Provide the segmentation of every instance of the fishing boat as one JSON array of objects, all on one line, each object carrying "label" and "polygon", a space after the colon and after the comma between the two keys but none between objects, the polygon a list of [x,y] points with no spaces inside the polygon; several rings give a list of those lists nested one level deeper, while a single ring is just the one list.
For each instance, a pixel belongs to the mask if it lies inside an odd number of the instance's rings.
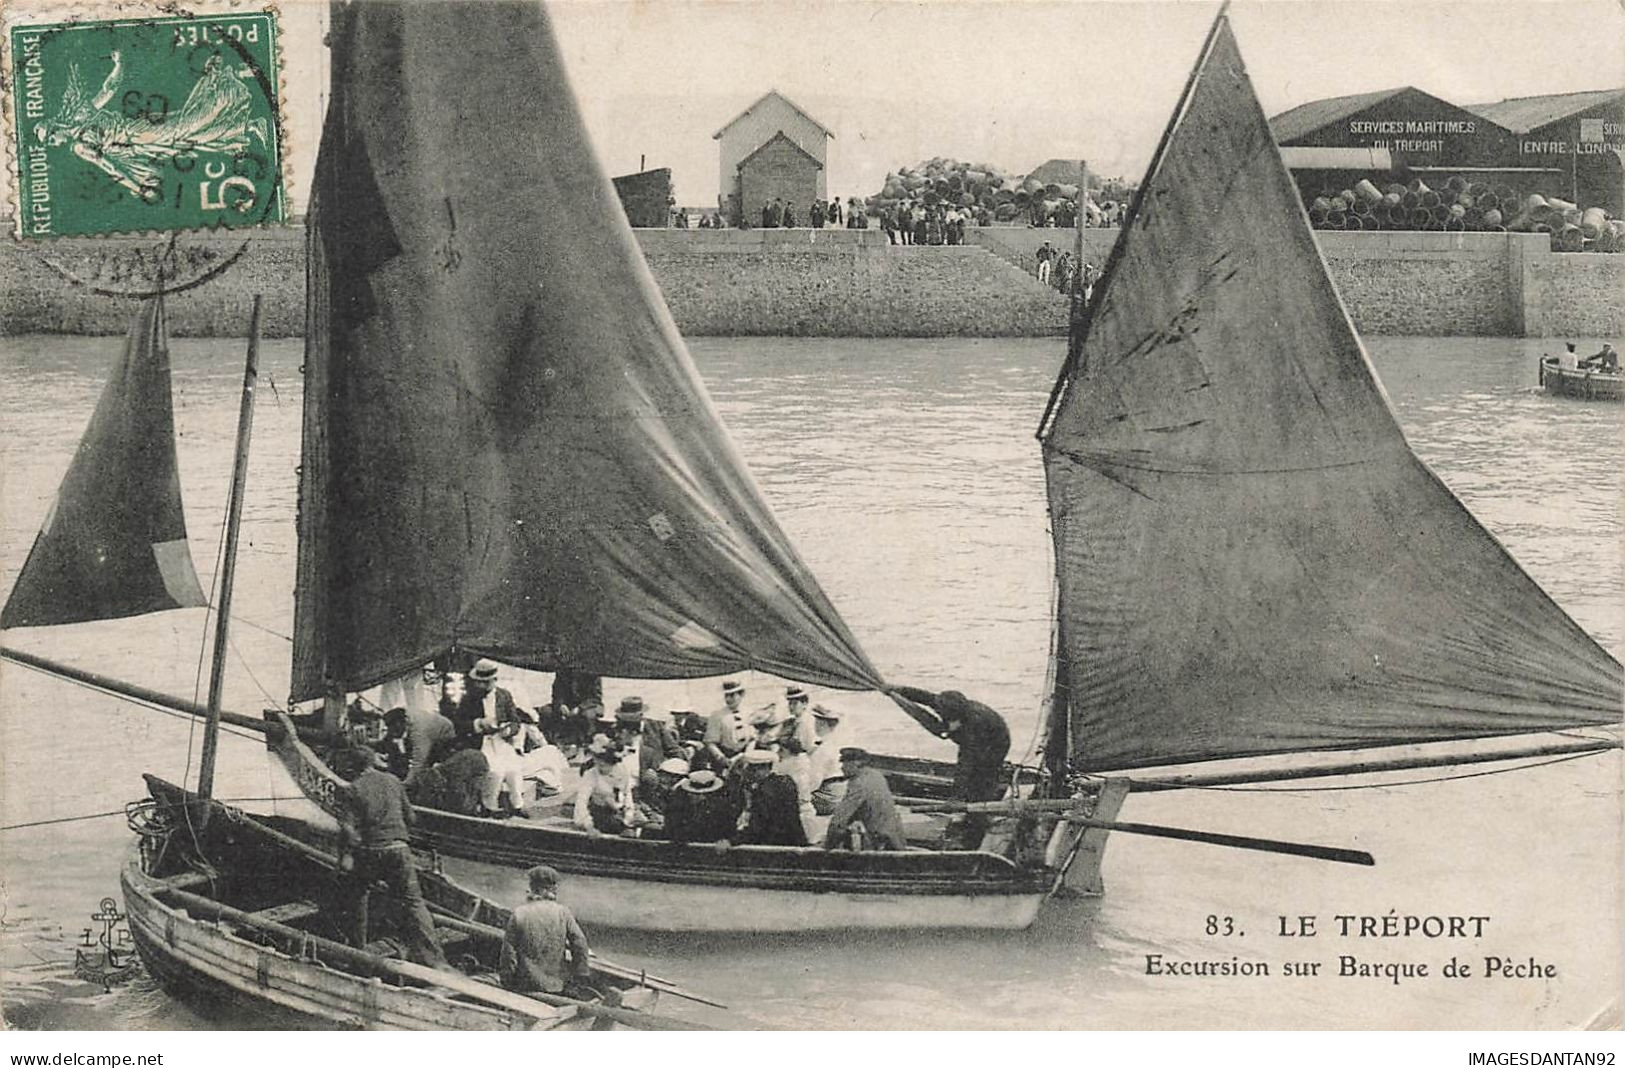
[{"label": "fishing boat", "polygon": [[1544,355],[1538,363],[1538,381],[1540,386],[1552,394],[1589,400],[1625,400],[1625,373],[1591,368],[1561,368],[1556,356]]},{"label": "fishing boat", "polygon": [[[946,795],[953,768],[929,761],[888,760],[894,793],[923,820],[971,810],[993,820],[977,849],[949,849],[927,832],[898,852],[666,843],[583,831],[557,818],[499,821],[419,806],[415,842],[488,897],[516,900],[522,870],[542,861],[566,874],[564,897],[584,923],[666,931],[1028,927],[1048,900],[1102,890],[1101,857],[1114,830],[1369,865],[1361,851],[1118,820],[1130,793],[1618,749],[1617,735],[1551,738],[1550,731],[1619,725],[1621,666],[1554,604],[1409,449],[1333,286],[1221,12],[1208,36],[1099,283],[1075,317],[1066,357],[1039,430],[1055,550],[1056,610],[1039,749],[1008,768],[1005,798],[974,804]],[[351,694],[409,678],[452,652],[531,670],[630,679],[699,679],[749,671],[828,689],[898,694],[869,660],[780,528],[717,416],[588,143],[545,12],[536,4],[351,4],[333,28],[333,88],[308,221],[308,317],[290,705],[259,722],[269,748],[309,799],[334,812],[340,783],[325,764]],[[511,84],[549,87],[520,118],[496,127],[482,118],[499,94],[486,71]],[[1382,751],[1427,742],[1476,743],[1423,754]]]},{"label": "fishing boat", "polygon": [[478,897],[436,872],[420,873],[422,892],[436,923],[436,935],[456,971],[436,970],[401,960],[392,914],[371,926],[375,941],[360,949],[344,942],[346,881],[335,854],[307,844],[308,827],[286,818],[255,816],[148,775],[149,800],[131,805],[126,813],[136,837],[120,879],[130,932],[146,969],[165,989],[190,1001],[227,1006],[235,1020],[246,1011],[261,1025],[406,1030],[526,1030],[695,1027],[687,1022],[650,1013],[662,989],[683,994],[672,983],[594,957],[587,985],[603,995],[590,999],[549,994],[521,994],[504,989],[496,977],[508,910]]}]

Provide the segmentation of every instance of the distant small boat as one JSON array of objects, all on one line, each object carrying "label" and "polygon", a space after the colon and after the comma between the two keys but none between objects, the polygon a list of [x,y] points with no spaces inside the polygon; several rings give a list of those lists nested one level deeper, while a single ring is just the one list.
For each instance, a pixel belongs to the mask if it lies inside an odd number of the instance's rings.
[{"label": "distant small boat", "polygon": [[422,871],[419,879],[444,949],[460,970],[447,973],[394,958],[389,914],[373,929],[378,939],[361,949],[337,940],[344,924],[344,875],[332,855],[304,840],[310,830],[292,820],[249,815],[148,775],[150,800],[130,806],[130,823],[138,835],[121,878],[129,931],[148,972],[174,996],[229,1006],[236,1019],[247,1009],[262,1025],[358,1029],[506,1030],[605,1029],[618,1024],[649,1029],[693,1028],[697,1025],[647,1013],[662,990],[691,997],[664,980],[594,958],[590,986],[606,995],[601,1003],[557,995],[515,993],[493,982],[508,912],[434,872]]},{"label": "distant small boat", "polygon": [[1558,366],[1558,359],[1554,356],[1543,356],[1538,365],[1539,384],[1549,393],[1589,400],[1625,400],[1625,374],[1585,368],[1563,369]]}]

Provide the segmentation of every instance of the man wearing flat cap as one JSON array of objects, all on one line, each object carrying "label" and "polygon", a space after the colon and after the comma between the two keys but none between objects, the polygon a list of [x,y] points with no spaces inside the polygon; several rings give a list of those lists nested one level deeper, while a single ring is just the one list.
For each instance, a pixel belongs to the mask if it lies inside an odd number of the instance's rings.
[{"label": "man wearing flat cap", "polygon": [[[1003,763],[1010,746],[1010,731],[1001,716],[987,705],[971,700],[958,691],[932,692],[910,687],[898,687],[887,692],[906,712],[930,732],[954,742],[958,747],[953,797],[968,802],[998,801],[1005,793],[1002,779]],[[961,848],[972,849],[978,848],[989,822],[985,814],[968,813],[960,825]]]},{"label": "man wearing flat cap", "polygon": [[861,748],[847,747],[840,750],[841,765],[846,777],[846,791],[832,813],[823,844],[825,849],[845,849],[857,847],[872,850],[902,850],[907,848],[903,827],[886,779],[880,771],[870,766],[870,755]]},{"label": "man wearing flat cap", "polygon": [[529,891],[526,901],[513,909],[505,929],[500,958],[500,973],[504,987],[520,992],[564,993],[591,977],[589,945],[585,936],[569,908],[556,900],[560,874],[550,866],[540,865],[528,870]]}]

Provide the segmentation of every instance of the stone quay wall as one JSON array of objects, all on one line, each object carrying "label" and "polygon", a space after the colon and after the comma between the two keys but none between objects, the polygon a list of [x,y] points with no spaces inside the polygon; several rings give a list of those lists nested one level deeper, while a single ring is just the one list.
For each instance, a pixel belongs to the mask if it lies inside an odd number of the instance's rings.
[{"label": "stone quay wall", "polygon": [[[638,230],[637,237],[681,331],[689,335],[930,336],[1044,336],[1065,333],[1065,299],[1030,276],[1035,251],[1047,239],[1056,249],[1076,249],[1073,230],[990,227],[970,229],[965,246],[889,246],[880,230]],[[1455,233],[1321,232],[1316,236],[1357,327],[1372,335],[1625,337],[1625,255],[1551,254],[1544,235]],[[133,304],[110,294],[148,288],[168,238],[148,235],[30,242],[0,239],[0,333],[122,334]],[[170,329],[175,336],[242,336],[254,292],[266,295],[265,336],[298,336],[304,327],[304,231],[289,227],[244,233],[185,235],[176,242],[177,273],[183,280],[216,271],[211,280],[169,299]],[[1119,231],[1084,230],[1085,258],[1102,265]]]}]

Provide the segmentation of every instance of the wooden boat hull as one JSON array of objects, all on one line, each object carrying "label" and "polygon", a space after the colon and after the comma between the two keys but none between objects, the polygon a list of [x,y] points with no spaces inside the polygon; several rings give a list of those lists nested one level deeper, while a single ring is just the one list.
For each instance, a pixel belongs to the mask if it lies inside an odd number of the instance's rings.
[{"label": "wooden boat hull", "polygon": [[[725,886],[695,882],[641,880],[624,876],[598,876],[570,873],[560,897],[584,924],[633,930],[652,930],[697,933],[796,932],[869,929],[953,929],[1022,930],[1035,921],[1047,893],[1041,892],[916,894],[769,889],[747,885]],[[524,895],[524,870],[457,858],[442,860],[445,870],[460,882],[499,900],[512,900]],[[545,862],[560,866],[555,855]]]},{"label": "wooden boat hull", "polygon": [[1555,357],[1543,357],[1538,366],[1539,383],[1547,392],[1557,395],[1592,400],[1625,400],[1625,375],[1584,369],[1566,370],[1559,368]]},{"label": "wooden boat hull", "polygon": [[[432,991],[392,985],[375,978],[352,975],[241,937],[229,925],[195,918],[158,898],[165,883],[144,874],[138,846],[133,848],[120,880],[133,943],[149,973],[171,994],[202,1006],[230,1011],[237,1023],[247,1011],[263,1027],[410,1030],[526,1030],[538,1022],[499,1009],[461,1002]],[[592,1023],[563,1008],[541,1025],[585,1029]],[[537,1015],[547,1018],[549,1008],[538,1004]]]},{"label": "wooden boat hull", "polygon": [[[563,820],[490,820],[419,807],[413,844],[459,866],[447,868],[503,901],[522,897],[522,873],[532,865],[548,863],[566,876],[563,896],[583,923],[636,930],[790,932],[835,929],[1020,929],[1032,925],[1042,904],[1061,879],[1065,866],[1019,866],[1003,855],[982,851],[845,852],[808,848],[674,844],[588,833]],[[266,741],[308,797],[334,815],[339,781],[283,718],[284,729],[271,728]]]}]

